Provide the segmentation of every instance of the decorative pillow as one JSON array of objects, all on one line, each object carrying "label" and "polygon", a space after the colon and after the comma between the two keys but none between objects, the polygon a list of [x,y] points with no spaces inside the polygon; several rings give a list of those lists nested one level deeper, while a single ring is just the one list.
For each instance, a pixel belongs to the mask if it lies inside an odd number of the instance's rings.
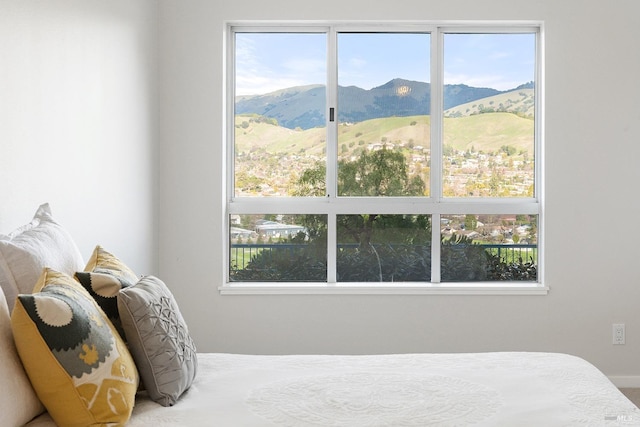
[{"label": "decorative pillow", "polygon": [[69,233],[53,219],[49,205],[44,203],[38,209],[32,221],[7,235],[0,234],[0,286],[5,294],[9,310],[13,308],[16,296],[20,293],[30,293],[45,266],[70,275],[83,268],[84,262],[79,250]]},{"label": "decorative pillow", "polygon": [[12,317],[12,326],[17,349],[26,371],[37,394],[56,424],[63,426],[121,425],[125,423],[131,416],[139,379],[135,364],[126,346],[100,308],[86,291],[70,276],[45,268],[32,295],[18,295]]},{"label": "decorative pillow", "polygon": [[121,324],[117,304],[117,295],[121,289],[134,285],[139,279],[137,275],[126,265],[116,257],[98,245],[95,249],[86,267],[84,272],[76,272],[75,277],[96,301],[103,310],[123,339],[126,340]]},{"label": "decorative pillow", "polygon": [[172,406],[191,385],[195,377],[197,369],[196,348],[189,334],[187,326],[173,296],[165,284],[159,279],[153,276],[143,277],[135,286],[122,289],[117,297],[119,310],[123,328],[128,338],[128,344],[138,368],[143,385],[148,392],[151,399],[164,406]]},{"label": "decorative pillow", "polygon": [[99,245],[97,245],[92,254],[84,270],[85,272],[89,272],[102,269],[112,272],[119,277],[125,278],[135,284],[139,279],[135,272],[119,259]]},{"label": "decorative pillow", "polygon": [[7,308],[4,294],[0,289],[0,383],[3,390],[0,394],[0,425],[10,427],[22,426],[35,417],[43,412],[44,408],[38,398],[24,370],[15,346],[12,334],[10,317]]}]

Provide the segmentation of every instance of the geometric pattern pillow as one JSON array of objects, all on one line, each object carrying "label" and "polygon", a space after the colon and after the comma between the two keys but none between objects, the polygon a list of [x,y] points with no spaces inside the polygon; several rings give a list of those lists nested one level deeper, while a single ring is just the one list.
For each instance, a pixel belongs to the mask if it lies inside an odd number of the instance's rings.
[{"label": "geometric pattern pillow", "polygon": [[25,369],[38,396],[55,422],[61,426],[117,425],[125,423],[130,417],[134,405],[139,379],[135,364],[126,346],[100,308],[82,286],[69,276],[49,269],[44,269],[32,295],[22,294],[18,296],[12,316],[12,326],[15,343]]},{"label": "geometric pattern pillow", "polygon": [[108,252],[98,245],[95,249],[84,271],[75,273],[75,277],[96,301],[103,310],[123,339],[126,341],[119,317],[117,305],[117,295],[121,289],[135,284],[140,279],[129,267],[112,254]]},{"label": "geometric pattern pillow", "polygon": [[152,400],[164,406],[172,406],[191,385],[195,377],[198,364],[195,344],[189,334],[187,326],[173,296],[165,284],[159,279],[153,276],[148,276],[141,279],[136,285],[122,289],[117,297],[120,316],[127,339],[127,343],[137,365],[142,383]]}]

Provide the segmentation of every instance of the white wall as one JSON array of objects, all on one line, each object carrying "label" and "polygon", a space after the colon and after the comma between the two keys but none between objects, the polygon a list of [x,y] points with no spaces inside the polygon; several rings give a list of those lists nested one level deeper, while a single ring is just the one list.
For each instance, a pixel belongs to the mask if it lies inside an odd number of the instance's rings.
[{"label": "white wall", "polygon": [[[369,0],[302,2],[295,0],[239,0],[228,2],[198,0],[166,1],[160,2],[160,166],[159,223],[160,275],[174,290],[201,351],[265,353],[329,353],[446,352],[505,350],[555,351],[576,354],[589,359],[609,375],[640,376],[640,283],[637,228],[640,208],[635,185],[640,182],[640,107],[640,59],[635,42],[640,39],[640,20],[636,11],[636,0],[596,1],[570,0],[429,1],[425,0],[374,1]],[[380,20],[532,19],[545,21],[547,55],[546,60],[546,278],[551,290],[547,296],[220,296],[222,247],[222,169],[223,29],[225,20],[244,19]],[[613,322],[624,322],[627,326],[627,345],[611,346]]]},{"label": "white wall", "polygon": [[[640,110],[636,105],[640,95],[640,58],[633,42],[640,39],[640,20],[634,0],[603,2],[576,0],[495,0],[491,2],[407,0],[375,3],[367,0],[308,2],[272,0],[268,6],[256,0],[225,2],[198,0],[0,0],[0,233],[27,222],[41,202],[50,201],[56,218],[72,232],[86,258],[97,242],[106,246],[140,273],[157,272],[173,289],[201,351],[264,353],[359,353],[521,350],[566,352],[586,357],[609,375],[640,377],[640,280],[635,220],[640,212],[634,185],[640,181]],[[222,252],[222,163],[223,21],[238,19],[450,19],[542,19],[546,29],[546,280],[552,291],[546,296],[219,296]],[[627,323],[627,345],[611,346],[611,323]]]},{"label": "white wall", "polygon": [[157,128],[157,59],[158,7],[154,0],[0,0],[0,233],[5,233],[30,220],[39,204],[49,201],[55,218],[72,233],[86,260],[98,242],[119,256],[140,273],[155,270],[157,263],[157,232],[154,219],[156,192],[155,175]]}]

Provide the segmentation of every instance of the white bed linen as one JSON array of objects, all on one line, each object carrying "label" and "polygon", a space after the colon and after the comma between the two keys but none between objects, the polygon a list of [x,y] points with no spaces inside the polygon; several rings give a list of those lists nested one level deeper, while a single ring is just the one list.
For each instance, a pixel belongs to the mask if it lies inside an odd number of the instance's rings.
[{"label": "white bed linen", "polygon": [[[132,418],[127,426],[135,427],[194,426],[241,427],[264,426],[458,426],[462,425],[520,427],[640,425],[640,411],[595,367],[581,358],[556,353],[497,353],[377,355],[363,356],[262,356],[199,353],[199,366],[196,379],[190,390],[172,407],[163,407],[142,396],[137,399]],[[41,427],[54,425],[46,414],[29,423],[29,427]]]}]

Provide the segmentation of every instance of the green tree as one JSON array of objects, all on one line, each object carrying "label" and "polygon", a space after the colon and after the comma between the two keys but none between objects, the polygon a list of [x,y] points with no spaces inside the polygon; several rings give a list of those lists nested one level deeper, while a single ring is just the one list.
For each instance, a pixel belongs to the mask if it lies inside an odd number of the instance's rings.
[{"label": "green tree", "polygon": [[[426,188],[424,182],[420,176],[408,176],[406,158],[401,152],[384,149],[372,152],[363,151],[355,161],[341,160],[338,164],[338,180],[339,196],[370,196],[374,197],[395,196],[420,196],[424,194]],[[317,161],[312,168],[304,170],[298,180],[292,184],[290,192],[291,196],[307,196],[322,197],[326,195],[326,163]]]},{"label": "green tree", "polygon": [[445,144],[443,147],[443,155],[446,156],[452,156],[455,154],[455,150],[452,145]]},{"label": "green tree", "polygon": [[424,194],[425,188],[424,181],[418,176],[408,177],[406,158],[401,152],[390,150],[385,147],[377,151],[361,153],[359,158],[353,161],[341,160],[338,165],[338,191],[341,196],[369,196],[373,197],[396,196],[419,196]]},{"label": "green tree", "polygon": [[467,214],[465,217],[464,226],[465,224],[465,229],[470,230],[475,230],[477,227],[477,221],[478,223],[476,216],[474,215]]},{"label": "green tree", "polygon": [[[418,176],[408,177],[406,160],[402,152],[383,149],[372,152],[363,152],[357,160],[341,160],[338,165],[338,186],[341,196],[419,196],[425,193],[425,182]],[[403,242],[422,243],[430,241],[430,226],[427,215],[394,215],[363,214],[359,215],[338,215],[338,232],[341,237],[351,243],[358,243],[361,249],[369,250],[373,241],[381,242],[398,241]],[[292,188],[292,196],[325,196],[326,165],[322,162],[317,162],[313,167],[304,171]],[[316,237],[323,234],[326,224],[319,215],[306,215],[302,217],[303,225],[309,230],[313,230]],[[393,230],[394,236],[389,236],[385,230]]]},{"label": "green tree", "polygon": [[302,196],[323,197],[326,193],[326,168],[325,163],[318,161],[311,168],[304,170],[298,180],[292,184],[290,192],[291,196]]}]

